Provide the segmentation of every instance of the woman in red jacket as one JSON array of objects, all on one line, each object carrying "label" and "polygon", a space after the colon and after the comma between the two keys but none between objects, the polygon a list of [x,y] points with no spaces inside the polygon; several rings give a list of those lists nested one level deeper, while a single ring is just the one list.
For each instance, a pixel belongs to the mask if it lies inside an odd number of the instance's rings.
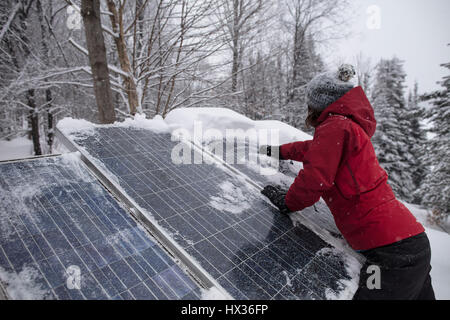
[{"label": "woman in red jacket", "polygon": [[[299,211],[314,204],[322,197],[329,207],[337,226],[351,247],[364,255],[368,259],[361,270],[359,288],[353,299],[435,299],[431,283],[430,270],[431,251],[429,242],[423,227],[403,204],[397,200],[387,181],[389,176],[379,165],[371,140],[376,128],[374,112],[362,88],[353,86],[349,81],[355,74],[353,67],[349,65],[342,65],[336,73],[327,73],[319,75],[310,82],[307,89],[308,115],[306,123],[314,127],[315,131],[313,140],[286,144],[279,147],[266,147],[261,150],[269,156],[278,156],[283,160],[295,160],[303,163],[303,168],[287,192],[275,186],[266,186],[262,192],[284,213]],[[381,283],[371,281],[379,276]]]}]

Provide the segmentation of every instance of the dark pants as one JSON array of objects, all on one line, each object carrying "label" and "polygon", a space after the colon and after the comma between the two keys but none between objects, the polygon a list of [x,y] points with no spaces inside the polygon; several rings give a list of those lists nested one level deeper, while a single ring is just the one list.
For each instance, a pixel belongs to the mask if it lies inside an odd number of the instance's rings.
[{"label": "dark pants", "polygon": [[[361,269],[359,287],[353,298],[355,300],[435,300],[434,292],[432,287],[430,274],[431,268],[430,264],[431,256],[431,250],[429,240],[425,233],[420,234],[389,245],[365,251],[361,253],[368,259]],[[379,283],[375,280],[379,270]]]}]

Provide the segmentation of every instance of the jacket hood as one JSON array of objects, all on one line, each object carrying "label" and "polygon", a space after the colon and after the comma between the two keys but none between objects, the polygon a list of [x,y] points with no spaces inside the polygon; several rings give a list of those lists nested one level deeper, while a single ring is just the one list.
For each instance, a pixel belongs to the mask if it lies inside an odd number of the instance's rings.
[{"label": "jacket hood", "polygon": [[361,86],[359,86],[350,90],[343,96],[327,107],[322,113],[317,121],[319,124],[323,122],[332,114],[336,114],[346,116],[361,126],[370,138],[374,135],[376,128],[376,123],[374,111],[366,95]]}]

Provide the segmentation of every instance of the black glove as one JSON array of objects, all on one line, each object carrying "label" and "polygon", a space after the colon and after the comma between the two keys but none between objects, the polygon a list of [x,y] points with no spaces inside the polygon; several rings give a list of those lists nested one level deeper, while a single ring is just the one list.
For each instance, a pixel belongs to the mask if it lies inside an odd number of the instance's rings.
[{"label": "black glove", "polygon": [[279,209],[281,213],[286,215],[292,212],[287,206],[285,202],[285,197],[287,193],[287,191],[282,189],[278,186],[274,186],[268,185],[260,192],[264,195]]},{"label": "black glove", "polygon": [[259,150],[259,153],[267,156],[281,159],[280,146],[274,146],[262,145]]}]

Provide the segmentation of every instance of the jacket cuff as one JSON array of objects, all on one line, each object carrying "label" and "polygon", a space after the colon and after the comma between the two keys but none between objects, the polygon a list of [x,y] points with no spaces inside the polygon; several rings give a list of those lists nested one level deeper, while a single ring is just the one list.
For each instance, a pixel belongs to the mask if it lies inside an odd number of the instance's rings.
[{"label": "jacket cuff", "polygon": [[289,194],[289,190],[285,197],[285,204],[286,206],[291,212],[300,211],[306,208],[308,206],[303,205],[297,198],[296,201],[291,203],[289,200],[292,197],[288,197]]}]

